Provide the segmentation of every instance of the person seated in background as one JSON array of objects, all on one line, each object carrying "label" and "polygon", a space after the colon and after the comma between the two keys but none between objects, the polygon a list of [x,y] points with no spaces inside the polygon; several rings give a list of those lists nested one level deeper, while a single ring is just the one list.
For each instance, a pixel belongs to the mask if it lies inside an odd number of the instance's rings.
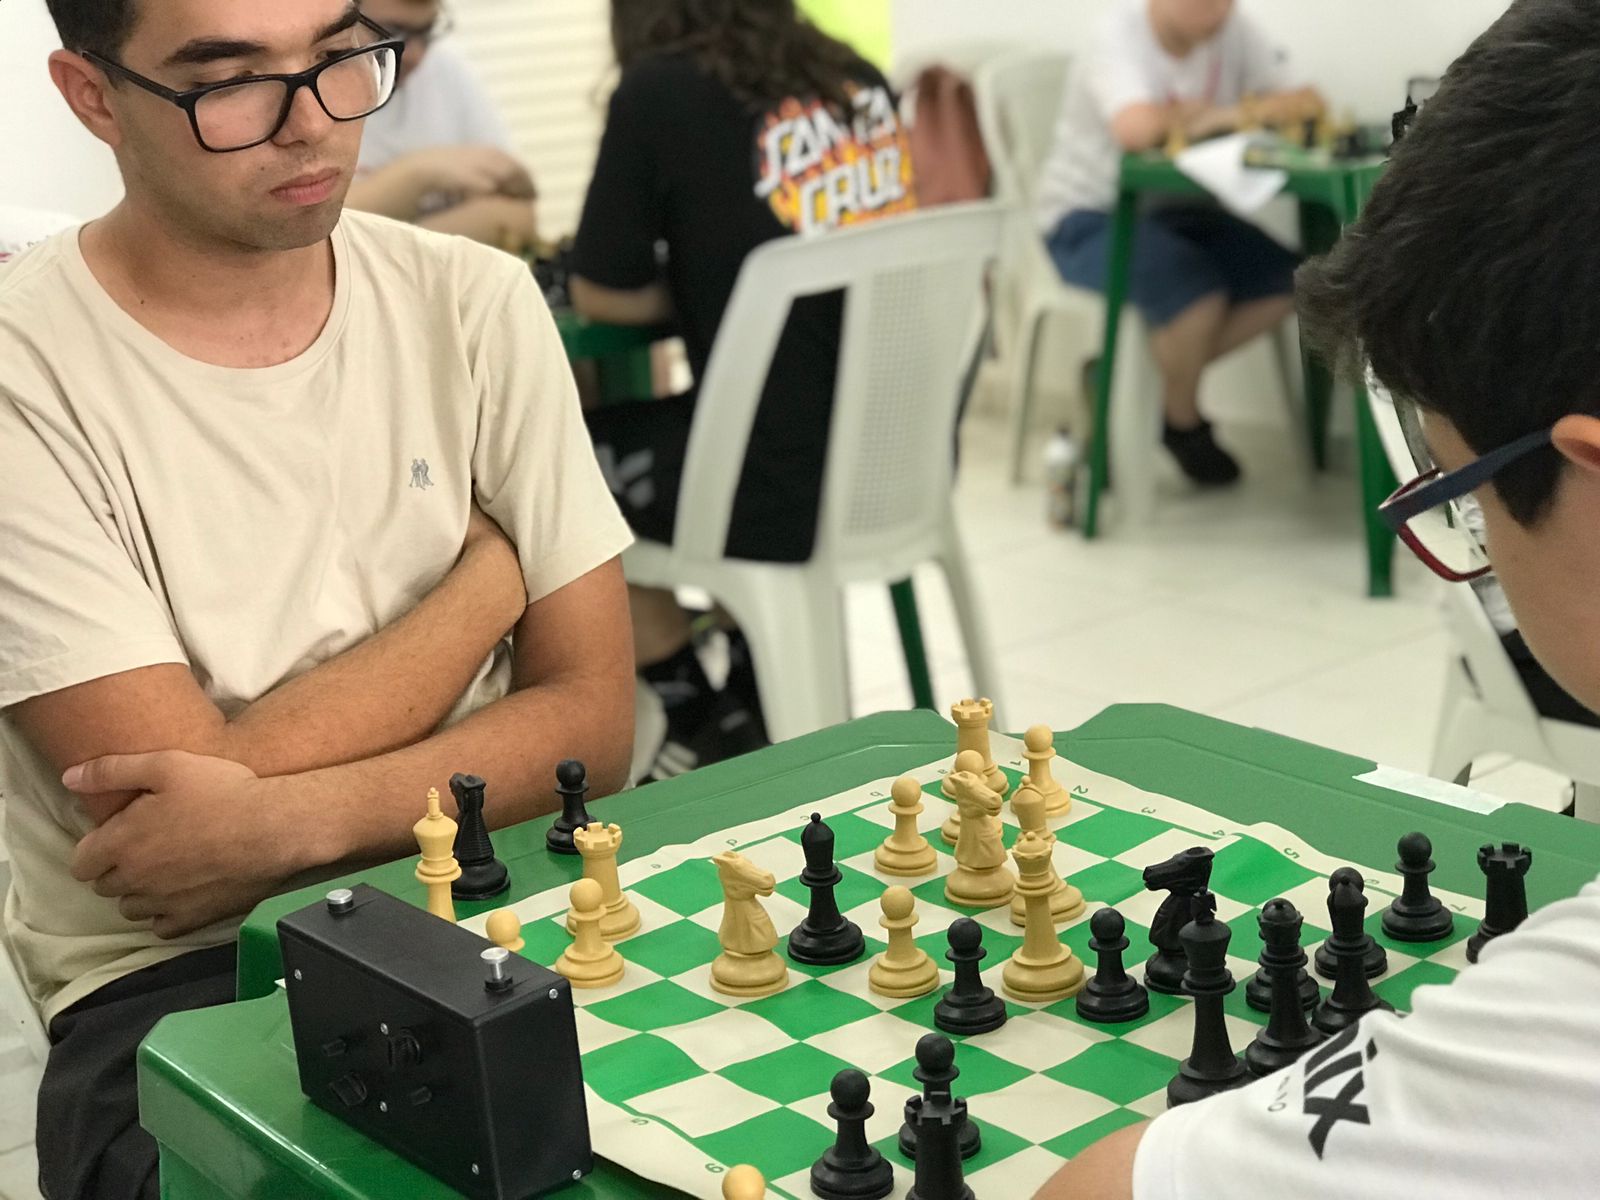
[{"label": "person seated in background", "polygon": [[[1241,104],[1249,97],[1253,118],[1269,124],[1320,111],[1320,100],[1308,89],[1288,90],[1285,59],[1232,0],[1124,0],[1107,18],[1090,50],[1074,63],[1052,149],[1041,173],[1037,215],[1057,268],[1068,283],[1100,291],[1105,285],[1121,155],[1161,147],[1176,129],[1185,139],[1198,139],[1249,124]],[[1146,320],[1163,385],[1164,443],[1188,478],[1203,486],[1227,485],[1239,479],[1239,464],[1217,443],[1197,401],[1204,367],[1280,324],[1292,311],[1292,277],[1298,258],[1258,228],[1211,205],[1173,204],[1144,215],[1137,230],[1130,282],[1131,299]]]},{"label": "person seated in background", "polygon": [[[881,72],[798,16],[792,0],[730,0],[714,6],[691,0],[612,0],[612,33],[620,74],[573,251],[572,300],[580,314],[619,325],[677,322],[696,379],[701,379],[745,256],[766,241],[789,235],[809,236],[915,208],[913,169],[893,96]],[[727,553],[733,558],[802,563],[812,555],[837,368],[842,297],[808,297],[794,305],[763,392],[735,502]],[[765,738],[749,650],[736,630],[730,632],[731,675],[721,692],[713,690],[695,653],[689,620],[670,592],[632,588],[631,595],[639,671],[662,699],[669,729],[651,777],[670,775],[761,745]],[[674,398],[601,407],[587,414],[603,469],[636,534],[671,543],[678,490],[696,400],[692,392]]]},{"label": "person seated in background", "polygon": [[448,233],[456,233],[518,254],[536,244],[536,188],[528,171],[510,152],[510,131],[464,60],[448,46],[435,44],[448,32],[452,20],[440,0],[363,0],[362,12],[405,43],[396,93],[390,104],[368,119],[358,171],[347,200],[349,206]]},{"label": "person seated in background", "polygon": [[[1590,0],[1518,0],[1455,64],[1399,145],[1361,218],[1330,256],[1300,271],[1300,314],[1309,339],[1357,378],[1366,362],[1389,393],[1427,471],[1383,506],[1390,525],[1401,525],[1441,563],[1492,565],[1528,644],[1559,684],[1589,710],[1600,710],[1600,616],[1593,582],[1600,576],[1600,424],[1594,393],[1600,373],[1600,249],[1586,202],[1597,182],[1592,133],[1600,116],[1600,8]],[[1545,905],[1448,984],[1418,987],[1409,1017],[1370,1012],[1325,1052],[1253,1083],[1120,1131],[1088,1148],[1039,1193],[1038,1200],[1410,1197],[1458,1200],[1593,1196],[1600,1173],[1600,1144],[1592,1134],[1600,1112],[1600,887],[1597,880],[1573,898]]]}]

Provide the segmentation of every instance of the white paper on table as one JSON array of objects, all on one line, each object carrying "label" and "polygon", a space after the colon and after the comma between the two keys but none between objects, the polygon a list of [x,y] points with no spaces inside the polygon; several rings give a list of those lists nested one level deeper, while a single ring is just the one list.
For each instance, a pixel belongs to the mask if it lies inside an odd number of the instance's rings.
[{"label": "white paper on table", "polygon": [[1182,173],[1207,189],[1226,207],[1241,216],[1249,216],[1258,211],[1283,190],[1288,180],[1288,173],[1280,169],[1246,166],[1246,153],[1252,139],[1250,134],[1240,133],[1212,140],[1191,147],[1176,155],[1175,164]]}]

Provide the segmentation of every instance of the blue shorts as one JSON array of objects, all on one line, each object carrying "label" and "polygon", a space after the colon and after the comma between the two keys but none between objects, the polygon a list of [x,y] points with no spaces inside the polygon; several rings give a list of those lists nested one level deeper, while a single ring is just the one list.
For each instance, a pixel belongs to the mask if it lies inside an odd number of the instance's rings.
[{"label": "blue shorts", "polygon": [[[1221,293],[1234,304],[1291,294],[1298,257],[1255,226],[1217,208],[1186,207],[1160,210],[1140,218],[1136,232],[1130,282],[1130,297],[1152,328],[1164,326],[1203,297]],[[1048,238],[1048,249],[1065,282],[1104,293],[1112,232],[1112,218],[1105,212],[1081,210],[1068,214]]]}]

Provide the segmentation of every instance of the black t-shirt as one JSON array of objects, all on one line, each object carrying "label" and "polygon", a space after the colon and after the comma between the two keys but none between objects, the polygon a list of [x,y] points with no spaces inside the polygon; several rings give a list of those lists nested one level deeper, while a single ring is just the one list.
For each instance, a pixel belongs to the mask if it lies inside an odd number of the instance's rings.
[{"label": "black t-shirt", "polygon": [[[852,91],[855,113],[845,114],[812,96],[794,96],[775,104],[746,105],[687,55],[646,59],[625,72],[610,102],[608,120],[574,248],[573,272],[603,287],[634,290],[663,277],[657,246],[665,244],[665,275],[695,378],[701,378],[744,258],[768,240],[796,233],[809,235],[916,208],[909,148],[884,76],[865,62],[857,63]],[[842,304],[838,293],[804,299],[794,304],[765,385],[736,502],[729,554],[775,561],[804,561],[812,550],[836,373]]]}]

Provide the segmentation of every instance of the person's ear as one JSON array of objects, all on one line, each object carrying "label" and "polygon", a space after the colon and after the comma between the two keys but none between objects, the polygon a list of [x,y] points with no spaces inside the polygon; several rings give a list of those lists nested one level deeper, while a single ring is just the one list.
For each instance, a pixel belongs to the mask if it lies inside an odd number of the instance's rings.
[{"label": "person's ear", "polygon": [[52,80],[81,124],[94,136],[112,148],[117,148],[122,138],[119,121],[108,100],[109,82],[101,70],[79,55],[66,50],[57,50],[49,56],[48,64]]},{"label": "person's ear", "polygon": [[1582,470],[1600,477],[1600,417],[1581,414],[1570,414],[1556,423],[1552,431],[1552,439],[1556,448],[1568,462]]}]

